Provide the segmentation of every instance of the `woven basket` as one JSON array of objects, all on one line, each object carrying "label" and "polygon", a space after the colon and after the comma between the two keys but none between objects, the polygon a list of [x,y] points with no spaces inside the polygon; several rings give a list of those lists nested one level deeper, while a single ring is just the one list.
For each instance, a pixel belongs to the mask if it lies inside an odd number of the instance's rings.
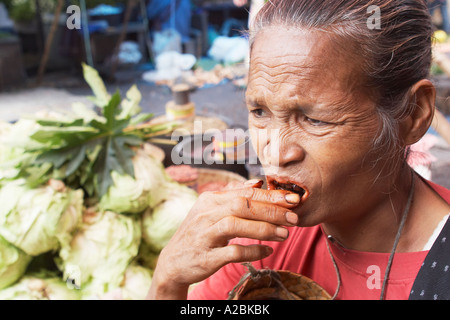
[{"label": "woven basket", "polygon": [[249,264],[245,264],[249,269],[249,273],[243,276],[241,280],[236,286],[230,294],[230,300],[331,300],[332,298],[321,286],[309,278],[289,271],[259,270],[258,271]]},{"label": "woven basket", "polygon": [[213,182],[222,182],[227,183],[236,181],[239,182],[244,182],[248,180],[236,173],[229,171],[217,169],[198,168],[198,176],[197,183],[198,185]]}]

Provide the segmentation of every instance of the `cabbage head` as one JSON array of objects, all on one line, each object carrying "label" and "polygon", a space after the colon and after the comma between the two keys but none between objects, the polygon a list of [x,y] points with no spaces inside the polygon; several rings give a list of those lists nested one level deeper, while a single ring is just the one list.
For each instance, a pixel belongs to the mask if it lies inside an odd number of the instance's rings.
[{"label": "cabbage head", "polygon": [[0,236],[0,290],[9,286],[14,283],[20,278],[21,278],[25,271],[32,258],[21,250],[8,242]]},{"label": "cabbage head", "polygon": [[113,185],[108,190],[106,194],[100,199],[100,208],[103,210],[109,210],[120,213],[127,213],[136,214],[142,212],[149,206],[150,196],[150,192],[144,188],[144,181],[135,180],[134,178],[126,174],[121,174],[112,170],[111,175],[113,181]]},{"label": "cabbage head", "polygon": [[22,278],[14,285],[0,291],[0,300],[81,300],[80,291],[69,286],[59,277],[50,274],[46,276],[40,275],[27,275]]},{"label": "cabbage head", "polygon": [[149,269],[142,266],[135,264],[131,264],[127,269],[125,273],[123,284],[121,286],[122,295],[123,299],[130,300],[144,300],[147,295],[151,285],[152,279],[152,271]]},{"label": "cabbage head", "polygon": [[90,299],[113,300],[144,300],[146,297],[150,288],[152,280],[152,271],[149,269],[137,264],[133,263],[125,270],[124,278],[121,284],[118,288],[112,290],[101,296],[94,297],[90,297]]},{"label": "cabbage head", "polygon": [[198,195],[193,189],[175,182],[167,183],[160,189],[164,189],[165,199],[152,209],[148,209],[143,215],[143,238],[147,245],[153,250],[158,252],[164,248],[183,221],[194,204],[197,201]]},{"label": "cabbage head", "polygon": [[113,289],[119,287],[123,279],[126,268],[137,254],[141,238],[141,222],[132,216],[127,216],[109,211],[99,211],[89,208],[83,216],[83,222],[80,228],[74,235],[70,243],[64,244],[59,253],[58,265],[64,274],[63,278],[82,290],[83,298],[94,296],[100,296]]},{"label": "cabbage head", "polygon": [[8,241],[28,254],[34,256],[53,250],[57,250],[61,243],[70,239],[71,234],[81,221],[83,205],[83,190],[74,190],[65,187],[61,190],[55,188],[49,185],[43,185],[36,188],[30,188],[23,184],[21,180],[14,180],[3,186],[0,191],[0,234]]},{"label": "cabbage head", "polygon": [[113,180],[113,184],[108,190],[106,194],[101,197],[99,204],[100,210],[108,210],[120,213],[139,214],[146,210],[149,206],[153,206],[161,201],[162,196],[160,192],[160,186],[168,181],[168,178],[161,163],[140,149],[132,159],[134,170],[134,177],[124,173],[121,174],[115,171],[110,172]]}]

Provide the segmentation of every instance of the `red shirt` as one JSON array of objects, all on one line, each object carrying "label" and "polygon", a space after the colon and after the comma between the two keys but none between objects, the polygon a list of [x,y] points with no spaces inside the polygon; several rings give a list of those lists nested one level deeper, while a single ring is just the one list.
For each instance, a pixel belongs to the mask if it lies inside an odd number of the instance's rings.
[{"label": "red shirt", "polygon": [[[246,239],[234,239],[231,243],[236,243],[244,245],[257,244],[265,244],[273,247],[274,253],[267,258],[252,263],[258,269],[288,270],[311,278],[333,296],[337,287],[337,275],[326,245],[327,239],[320,226],[304,228],[296,227],[289,228],[289,238],[283,242],[271,242]],[[339,293],[336,299],[348,300],[353,299],[379,299],[385,271],[390,253],[364,252],[346,249],[335,243],[330,243],[330,248],[339,270],[341,281]],[[428,251],[419,251],[421,252],[396,253],[393,260],[385,295],[385,299],[404,300],[408,299],[415,278]],[[189,295],[189,299],[200,299],[217,300],[226,299],[229,293],[247,271],[242,264],[228,264],[206,280],[196,285]],[[444,188],[430,184],[446,201],[450,203],[450,191]]]}]

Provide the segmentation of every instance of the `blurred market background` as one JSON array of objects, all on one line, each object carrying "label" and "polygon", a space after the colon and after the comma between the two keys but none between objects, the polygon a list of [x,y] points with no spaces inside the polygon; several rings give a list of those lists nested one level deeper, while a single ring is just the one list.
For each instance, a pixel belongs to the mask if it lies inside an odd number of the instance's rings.
[{"label": "blurred market background", "polygon": [[[0,299],[143,299],[151,279],[151,273],[158,255],[199,194],[207,190],[218,190],[228,182],[262,176],[260,167],[243,132],[247,129],[247,113],[244,101],[248,63],[248,41],[244,31],[248,28],[250,4],[238,8],[231,0],[106,0],[0,0],[0,182]],[[450,189],[450,45],[445,10],[432,10],[435,27],[435,58],[431,71],[437,90],[437,117],[425,138],[413,147],[415,169],[429,179]],[[108,135],[106,127],[116,129],[115,134],[93,147],[89,144],[93,138]],[[205,142],[202,136],[209,128],[224,133]],[[104,160],[115,173],[108,175],[98,163],[99,159]],[[205,159],[202,152],[211,145],[211,159]],[[185,162],[174,161],[173,154]],[[225,135],[226,129],[231,129],[232,135]],[[173,141],[173,133],[182,138]]]}]

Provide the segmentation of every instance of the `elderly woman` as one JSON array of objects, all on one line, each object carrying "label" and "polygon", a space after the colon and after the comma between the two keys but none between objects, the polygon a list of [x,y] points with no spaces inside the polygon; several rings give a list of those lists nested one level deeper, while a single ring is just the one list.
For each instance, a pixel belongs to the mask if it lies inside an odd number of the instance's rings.
[{"label": "elderly woman", "polygon": [[[408,146],[418,141],[427,132],[433,117],[436,90],[427,78],[430,66],[432,26],[424,0],[271,0],[260,11],[251,29],[251,61],[246,98],[253,141],[266,174],[268,189],[262,189],[260,182],[250,181],[245,184],[231,186],[222,192],[203,193],[184,222],[160,256],[148,297],[152,299],[186,299],[191,284],[198,283],[188,295],[193,299],[224,299],[246,271],[241,262],[252,261],[256,269],[288,270],[311,278],[337,299],[398,299],[419,298],[432,299],[449,298],[450,272],[450,225],[447,221],[450,210],[450,191],[421,178],[407,164]],[[262,132],[278,132],[278,136]]]}]

